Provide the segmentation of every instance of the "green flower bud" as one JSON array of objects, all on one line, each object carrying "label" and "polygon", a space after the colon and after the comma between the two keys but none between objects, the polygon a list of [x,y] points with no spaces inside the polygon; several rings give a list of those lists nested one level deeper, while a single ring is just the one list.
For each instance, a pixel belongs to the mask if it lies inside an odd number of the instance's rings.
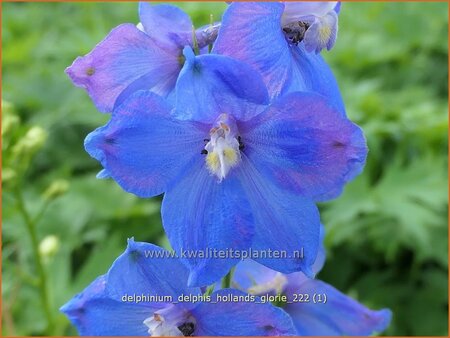
[{"label": "green flower bud", "polygon": [[47,132],[42,128],[38,126],[35,126],[30,128],[23,138],[20,139],[14,147],[13,151],[16,155],[20,155],[34,153],[42,147],[46,140],[47,136]]},{"label": "green flower bud", "polygon": [[66,180],[62,179],[58,179],[58,180],[53,181],[43,194],[44,199],[49,200],[53,200],[64,194],[69,188],[69,182]]},{"label": "green flower bud", "polygon": [[39,251],[40,255],[44,258],[49,258],[55,255],[58,251],[60,246],[60,242],[58,237],[54,235],[48,235],[40,242],[39,247]]},{"label": "green flower bud", "polygon": [[2,177],[2,183],[6,183],[16,178],[17,176],[17,175],[16,171],[11,168],[4,168],[1,175]]}]

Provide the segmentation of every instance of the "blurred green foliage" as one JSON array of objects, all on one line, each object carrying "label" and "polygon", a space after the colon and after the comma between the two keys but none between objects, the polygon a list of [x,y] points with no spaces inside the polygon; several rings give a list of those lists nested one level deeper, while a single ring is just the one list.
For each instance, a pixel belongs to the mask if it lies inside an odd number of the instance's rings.
[{"label": "blurred green foliage", "polygon": [[[365,172],[348,186],[338,200],[321,205],[323,221],[327,229],[328,260],[319,277],[373,308],[390,307],[395,314],[387,335],[447,335],[448,264],[447,219],[447,145],[448,3],[343,3],[338,41],[332,52],[324,53],[338,79],[350,117],[362,126],[367,136],[370,151]],[[2,15],[3,88],[2,97],[2,182],[3,190],[2,319],[3,335],[77,334],[58,308],[97,276],[104,273],[126,244],[126,238],[133,236],[138,240],[167,245],[159,217],[160,199],[139,199],[123,191],[111,180],[96,180],[95,175],[101,167],[84,152],[83,140],[87,133],[107,121],[108,116],[97,112],[84,91],[74,87],[63,72],[75,57],[87,53],[115,26],[124,22],[137,22],[137,4],[131,3],[4,3]],[[49,305],[54,321],[52,328],[47,326],[38,289],[35,256],[17,196],[21,196],[31,220],[36,223],[39,251],[48,283]],[[211,12],[218,21],[226,5],[221,3],[177,3],[192,16],[197,26],[208,23]]]}]

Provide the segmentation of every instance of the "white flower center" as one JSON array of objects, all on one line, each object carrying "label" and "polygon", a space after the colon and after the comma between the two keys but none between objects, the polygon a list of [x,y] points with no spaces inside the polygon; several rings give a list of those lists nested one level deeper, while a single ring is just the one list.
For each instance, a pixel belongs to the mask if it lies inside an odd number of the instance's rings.
[{"label": "white flower center", "polygon": [[220,182],[226,177],[230,170],[238,164],[241,158],[240,150],[243,146],[237,133],[236,123],[232,117],[226,114],[221,114],[217,120],[215,125],[210,132],[210,138],[205,146],[204,154],[207,154],[205,161],[210,172],[218,177]]},{"label": "white flower center", "polygon": [[267,293],[274,291],[277,293],[275,294],[281,294],[288,281],[286,276],[283,274],[278,272],[274,277],[274,278],[265,283],[257,284],[247,289],[248,293],[256,295]]},{"label": "white flower center", "polygon": [[161,310],[156,311],[152,316],[144,320],[144,324],[148,327],[148,333],[152,336],[190,336],[193,334],[195,327],[195,320],[190,314],[182,309],[178,309],[175,305],[172,304]]}]

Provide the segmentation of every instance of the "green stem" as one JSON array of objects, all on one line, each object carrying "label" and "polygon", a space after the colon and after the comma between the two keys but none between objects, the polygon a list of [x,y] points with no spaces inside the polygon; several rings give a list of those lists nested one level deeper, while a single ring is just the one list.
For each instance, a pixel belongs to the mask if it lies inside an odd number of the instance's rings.
[{"label": "green stem", "polygon": [[36,226],[36,222],[32,220],[31,216],[26,208],[24,200],[21,192],[18,187],[15,192],[19,210],[22,215],[28,232],[31,240],[33,254],[35,258],[35,263],[37,268],[38,276],[39,283],[38,283],[42,305],[47,319],[48,325],[48,333],[51,335],[54,331],[54,322],[52,313],[50,303],[48,288],[48,283],[44,267],[41,256],[39,252],[39,244],[37,236]]},{"label": "green stem", "polygon": [[231,286],[232,279],[234,271],[234,267],[230,269],[226,276],[222,279],[221,284],[222,288],[230,288]]},{"label": "green stem", "polygon": [[196,34],[195,28],[196,27],[192,26],[192,33],[193,47],[194,53],[195,55],[199,55],[200,53],[198,42]]},{"label": "green stem", "polygon": [[[214,21],[214,19],[213,14],[210,14],[210,25],[212,28]],[[208,53],[211,53],[213,46],[212,42],[211,44],[208,45]]]},{"label": "green stem", "polygon": [[215,286],[215,284],[214,284],[210,286],[209,286],[206,291],[205,293],[208,297],[210,295],[214,292]]}]

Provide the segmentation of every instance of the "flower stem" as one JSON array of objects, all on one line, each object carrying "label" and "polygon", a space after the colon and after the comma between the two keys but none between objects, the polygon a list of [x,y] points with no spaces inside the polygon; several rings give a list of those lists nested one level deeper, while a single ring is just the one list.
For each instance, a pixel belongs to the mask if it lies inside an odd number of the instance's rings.
[{"label": "flower stem", "polygon": [[212,284],[212,285],[208,287],[205,293],[205,294],[209,296],[210,295],[214,292],[215,286],[215,284]]},{"label": "flower stem", "polygon": [[221,285],[223,289],[226,288],[230,288],[231,286],[232,279],[234,271],[234,267],[230,269],[226,276],[224,276],[221,282]]},{"label": "flower stem", "polygon": [[192,28],[192,36],[193,46],[194,54],[196,55],[200,55],[200,52],[197,38],[196,33],[195,27],[193,25]]},{"label": "flower stem", "polygon": [[37,236],[36,225],[36,220],[38,219],[33,220],[29,213],[27,209],[21,192],[19,188],[15,189],[15,194],[19,210],[24,220],[28,234],[29,234],[32,246],[33,255],[35,258],[35,263],[37,268],[38,276],[38,283],[39,291],[44,312],[47,319],[47,334],[51,335],[54,331],[54,324],[53,315],[51,309],[48,288],[48,284],[47,277],[45,271],[43,262],[39,250],[39,244]]},{"label": "flower stem", "polygon": [[[214,22],[214,18],[213,14],[210,14],[210,27],[213,27]],[[211,53],[213,46],[212,41],[208,46],[208,53]]]}]

